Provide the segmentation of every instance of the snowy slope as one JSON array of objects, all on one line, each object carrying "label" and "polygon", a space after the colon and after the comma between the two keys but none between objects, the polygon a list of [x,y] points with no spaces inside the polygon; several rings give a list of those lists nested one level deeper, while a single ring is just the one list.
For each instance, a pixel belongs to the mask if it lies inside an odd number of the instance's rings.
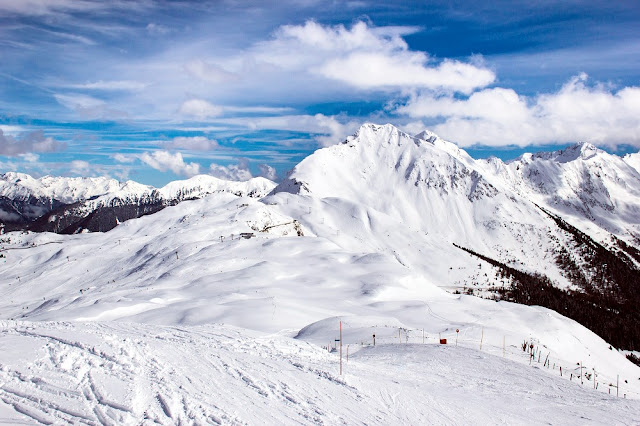
[{"label": "snowy slope", "polygon": [[628,154],[623,157],[623,160],[628,164],[639,172],[640,172],[640,153],[635,153],[631,154]]},{"label": "snowy slope", "polygon": [[0,419],[1,423],[174,424],[429,424],[437,425],[464,424],[632,424],[640,417],[640,402],[609,396],[540,369],[463,347],[428,345],[382,345],[362,349],[344,363],[345,375],[339,376],[337,355],[328,353],[317,346],[283,337],[265,335],[227,326],[213,325],[190,328],[117,323],[25,323],[3,322],[0,326],[0,345],[11,350],[0,352]]},{"label": "snowy slope", "polygon": [[[503,337],[511,344],[533,339],[557,361],[569,365],[582,361],[611,380],[618,372],[630,381],[628,392],[631,397],[640,396],[640,370],[598,337],[578,324],[546,309],[450,294],[433,284],[433,279],[402,265],[393,254],[375,252],[364,246],[358,250],[347,249],[328,238],[317,235],[291,217],[281,214],[279,206],[266,204],[252,198],[220,193],[165,209],[153,215],[129,221],[104,234],[97,233],[72,235],[42,234],[10,234],[4,238],[4,258],[0,258],[0,311],[4,318],[37,321],[127,321],[188,327],[216,323],[223,323],[269,333],[286,331],[292,336],[307,325],[332,317],[348,315],[376,320],[350,326],[359,333],[353,337],[355,342],[368,337],[372,329],[391,326],[389,336],[378,334],[381,339],[395,336],[398,327],[412,330],[414,340],[418,329],[425,329],[432,337],[439,333],[452,340],[455,327],[461,330],[461,339],[477,343],[483,335],[485,348],[501,346]],[[328,339],[323,335],[317,341],[310,333],[305,337],[320,345]],[[253,239],[238,239],[241,232],[254,233]],[[445,264],[446,259],[441,257],[434,260]],[[335,335],[334,320],[330,328]],[[348,228],[348,220],[340,228]]]},{"label": "snowy slope", "polygon": [[[439,285],[457,287],[480,285],[502,285],[499,279],[486,270],[480,271],[476,260],[466,257],[453,243],[467,247],[523,270],[534,271],[544,270],[563,287],[569,285],[556,266],[552,252],[556,243],[549,238],[549,233],[561,240],[554,223],[529,200],[511,191],[508,184],[486,174],[468,154],[431,133],[424,133],[413,138],[390,125],[381,126],[368,124],[342,144],[319,150],[296,166],[290,176],[277,187],[268,199],[278,204],[284,213],[295,217],[317,234],[330,239],[343,247],[354,248],[362,246],[394,255],[400,263],[412,269],[421,271]],[[304,195],[292,197],[288,193]]]},{"label": "snowy slope", "polygon": [[587,143],[574,145],[561,151],[533,154],[526,154],[506,164],[494,158],[485,161],[485,170],[496,175],[504,182],[510,184],[512,190],[566,217],[597,234],[597,227],[622,237],[628,237],[640,234],[640,174],[627,160],[605,152]]},{"label": "snowy slope", "polygon": [[[422,271],[438,283],[457,283],[454,287],[500,285],[500,280],[486,271],[471,271],[478,263],[425,261],[425,259],[459,259],[460,253],[453,243],[466,247],[521,270],[533,272],[543,271],[561,287],[571,285],[556,264],[557,251],[565,247],[572,249],[571,241],[538,206],[555,213],[607,246],[613,234],[633,245],[640,234],[640,174],[619,157],[608,154],[588,144],[581,144],[553,153],[526,154],[507,165],[498,159],[474,160],[463,150],[427,131],[413,137],[390,125],[366,124],[354,135],[341,144],[319,150],[302,161],[273,192],[270,201],[280,205],[284,214],[292,215],[318,234],[326,237],[344,247],[357,247],[362,245],[392,254],[405,266]],[[350,224],[341,228],[335,225],[346,218]]]}]

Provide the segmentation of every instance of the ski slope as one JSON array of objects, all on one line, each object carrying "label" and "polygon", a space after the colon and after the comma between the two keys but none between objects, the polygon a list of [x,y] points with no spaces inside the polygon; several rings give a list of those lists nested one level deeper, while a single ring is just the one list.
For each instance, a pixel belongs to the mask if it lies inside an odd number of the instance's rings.
[{"label": "ski slope", "polygon": [[552,375],[544,370],[460,346],[405,344],[368,346],[351,355],[340,377],[337,356],[309,343],[277,335],[267,335],[227,326],[173,327],[126,323],[38,323],[5,321],[0,324],[0,346],[10,349],[0,352],[0,423],[55,424],[73,423],[96,424],[423,424],[634,424],[640,416],[640,402],[600,393]]}]

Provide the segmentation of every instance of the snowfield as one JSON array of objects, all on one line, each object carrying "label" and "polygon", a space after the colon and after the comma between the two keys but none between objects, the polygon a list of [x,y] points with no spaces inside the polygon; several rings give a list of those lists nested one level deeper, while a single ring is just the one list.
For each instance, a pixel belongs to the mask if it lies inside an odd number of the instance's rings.
[{"label": "snowfield", "polygon": [[[390,126],[367,125],[345,143],[319,151],[303,161],[283,183],[262,199],[224,190],[122,223],[109,232],[68,235],[10,232],[0,238],[0,423],[181,424],[312,424],[640,424],[640,370],[609,344],[576,322],[545,308],[488,300],[451,291],[507,285],[490,265],[452,245],[469,247],[524,271],[543,271],[560,286],[571,286],[554,261],[552,249],[568,239],[533,202],[567,215],[595,238],[614,234],[631,243],[640,223],[635,196],[640,175],[620,158],[609,172],[627,180],[612,178],[584,194],[575,179],[593,171],[588,164],[603,165],[602,154],[588,147],[522,159],[509,165],[472,160],[465,152],[427,132],[413,138]],[[558,196],[532,186],[528,169],[535,163],[560,180],[565,202],[555,205]],[[329,351],[339,337],[340,320],[343,324],[344,374],[339,375],[339,350]],[[534,346],[535,359],[521,349],[524,343]],[[180,193],[181,184],[170,184],[171,192]],[[262,192],[271,188],[268,182],[259,183]],[[607,202],[625,212],[619,216]]]},{"label": "snowfield", "polygon": [[314,345],[278,335],[266,335],[228,326],[172,327],[125,323],[38,323],[5,321],[0,326],[0,343],[4,349],[0,354],[0,423],[167,424],[435,424],[637,424],[640,406],[638,401],[613,397],[550,374],[545,369],[535,368],[461,346],[426,344],[388,344],[364,347],[344,362],[344,376],[339,376],[338,357]]}]

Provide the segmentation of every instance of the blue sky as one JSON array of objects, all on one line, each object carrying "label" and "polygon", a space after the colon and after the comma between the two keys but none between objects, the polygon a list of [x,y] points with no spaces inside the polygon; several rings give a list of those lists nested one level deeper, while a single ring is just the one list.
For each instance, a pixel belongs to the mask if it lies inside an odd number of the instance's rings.
[{"label": "blue sky", "polygon": [[365,122],[392,123],[413,134],[427,128],[482,158],[493,154],[507,160],[524,152],[559,148],[578,141],[588,141],[616,153],[636,152],[640,144],[640,7],[632,2],[569,1],[413,2],[284,0],[276,2],[252,1],[182,1],[0,0],[0,171],[22,171],[33,175],[110,176],[159,186],[176,179],[207,173],[230,179],[245,179],[260,174],[277,180],[313,150],[339,142]]}]

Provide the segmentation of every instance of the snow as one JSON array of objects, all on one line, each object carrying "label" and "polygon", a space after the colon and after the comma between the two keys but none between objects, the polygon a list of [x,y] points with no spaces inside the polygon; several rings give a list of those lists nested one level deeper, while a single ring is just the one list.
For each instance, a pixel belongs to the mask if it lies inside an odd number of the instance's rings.
[{"label": "snow", "polygon": [[[4,423],[175,424],[179,423],[268,424],[416,424],[535,424],[634,423],[640,414],[640,403],[634,400],[618,398],[565,379],[545,368],[535,367],[459,345],[413,344],[383,344],[362,347],[343,361],[344,374],[339,376],[339,356],[312,344],[282,336],[258,333],[219,324],[185,328],[126,323],[3,322],[0,326],[0,345],[13,350],[0,352],[0,422]],[[524,357],[514,352],[510,357]]]},{"label": "snow", "polygon": [[10,172],[0,175],[0,195],[13,199],[25,199],[31,196],[46,199],[55,199],[67,204],[112,192],[117,191],[124,187],[131,191],[142,191],[151,188],[132,181],[121,183],[116,180],[102,177],[94,178],[72,178],[47,176],[37,179],[23,173]]},{"label": "snow", "polygon": [[[223,180],[207,175],[198,175],[186,180],[172,182],[159,189],[132,181],[120,182],[116,180],[102,177],[98,178],[72,178],[47,176],[37,179],[26,174],[10,172],[0,175],[0,195],[12,200],[27,201],[34,198],[46,204],[56,200],[64,204],[81,203],[78,207],[88,214],[100,207],[118,205],[125,203],[136,203],[143,200],[162,200],[172,202],[201,197],[218,192],[226,192],[260,198],[269,193],[276,185],[267,179],[260,177],[241,182]],[[32,212],[28,208],[25,214],[33,219],[45,213],[47,208],[41,207]],[[10,212],[0,211],[0,215],[7,216]]]},{"label": "snow", "polygon": [[640,152],[639,153],[635,153],[624,155],[623,160],[637,171],[640,173]]},{"label": "snow", "polygon": [[[278,188],[265,179],[236,184],[202,176],[161,188],[169,195],[209,194],[121,224],[109,232],[66,235],[11,232],[0,239],[0,319],[0,422],[84,423],[292,423],[452,424],[611,423],[632,424],[640,418],[640,369],[596,335],[570,319],[543,308],[450,293],[455,289],[502,285],[493,268],[452,245],[457,243],[527,271],[544,271],[561,286],[569,285],[555,265],[551,250],[564,236],[532,201],[548,207],[553,197],[563,197],[574,207],[607,194],[616,207],[629,215],[592,209],[599,217],[575,216],[595,236],[609,235],[603,226],[627,224],[633,230],[639,218],[633,214],[638,173],[619,158],[584,146],[576,157],[561,164],[553,155],[529,156],[507,165],[496,159],[476,161],[454,145],[428,132],[412,138],[392,126],[366,125],[342,144],[320,150],[301,162]],[[340,377],[337,353],[322,348],[335,344],[340,320],[351,357]],[[603,184],[581,198],[579,177],[599,171]],[[537,190],[522,168],[534,166],[543,182],[560,182],[550,193]],[[534,344],[540,358],[532,362],[519,346],[526,341]],[[593,390],[593,378],[577,381],[581,363],[588,373],[596,372],[598,389]],[[622,399],[608,395],[619,374]],[[556,368],[542,366],[547,356]],[[447,338],[448,346],[436,345],[440,338]]]}]

